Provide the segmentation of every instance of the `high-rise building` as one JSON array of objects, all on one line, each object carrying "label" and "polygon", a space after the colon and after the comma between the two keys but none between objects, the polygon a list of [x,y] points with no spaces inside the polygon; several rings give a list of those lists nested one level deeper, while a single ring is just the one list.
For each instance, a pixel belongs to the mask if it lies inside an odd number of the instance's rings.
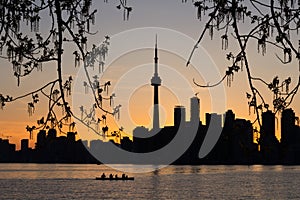
[{"label": "high-rise building", "polygon": [[149,130],[143,126],[140,126],[136,127],[133,131],[133,137],[136,138],[145,138],[149,136]]},{"label": "high-rise building", "polygon": [[146,139],[151,136],[149,135],[151,134],[149,130],[143,126],[139,126],[141,127],[136,127],[133,131],[133,143],[132,150],[135,152],[142,152],[147,150],[148,148],[149,141]]},{"label": "high-rise building", "polygon": [[209,125],[211,125],[215,127],[222,127],[222,115],[215,113],[210,113],[212,114],[206,113],[206,123],[207,127]]},{"label": "high-rise building", "polygon": [[38,134],[37,133],[37,138],[36,149],[40,149],[44,147],[46,143],[46,130],[40,130]]},{"label": "high-rise building", "polygon": [[[238,132],[240,137],[244,139],[241,140],[246,143],[244,144],[250,145],[248,144],[253,144],[254,134],[252,124],[250,120],[240,119],[236,119],[234,122],[234,128],[239,131]],[[236,144],[237,147],[240,144]]]},{"label": "high-rise building", "polygon": [[224,118],[224,127],[227,127],[232,128],[235,118],[235,115],[232,110],[228,110],[224,115],[223,120]]},{"label": "high-rise building", "polygon": [[268,136],[270,135],[275,136],[275,115],[272,111],[268,110],[268,111],[262,113],[262,124],[261,137]]},{"label": "high-rise building", "polygon": [[198,124],[200,120],[200,99],[197,97],[192,97],[190,100],[190,122],[194,124]]},{"label": "high-rise building", "polygon": [[268,110],[268,111],[262,113],[262,125],[260,133],[259,144],[260,151],[263,161],[264,159],[264,164],[273,164],[278,162],[279,160],[279,153],[280,149],[279,142],[276,137],[275,134],[275,115],[272,111]]},{"label": "high-rise building", "polygon": [[156,38],[155,49],[154,66],[154,74],[151,80],[151,85],[153,86],[154,90],[153,113],[153,129],[154,131],[158,131],[160,129],[159,114],[159,86],[161,86],[161,79],[158,74],[158,58],[157,41],[157,35]]},{"label": "high-rise building", "polygon": [[57,133],[56,129],[49,129],[47,137],[47,139],[53,140],[56,139],[57,135]]},{"label": "high-rise building", "polygon": [[178,127],[184,123],[185,123],[186,119],[186,111],[184,106],[176,106],[174,109],[174,126]]},{"label": "high-rise building", "polygon": [[227,135],[230,135],[232,131],[233,127],[234,129],[235,115],[232,110],[228,110],[223,116],[224,124],[223,133]]},{"label": "high-rise building", "polygon": [[76,135],[75,137],[76,133],[72,132],[68,132],[67,135],[67,140],[70,142],[75,142],[75,141]]},{"label": "high-rise building", "polygon": [[22,139],[21,142],[21,151],[27,151],[29,148],[29,140],[27,139]]},{"label": "high-rise building", "polygon": [[289,144],[293,142],[296,138],[295,139],[296,134],[295,127],[296,129],[295,120],[296,119],[294,111],[291,109],[286,109],[284,110],[283,110],[281,118],[281,142],[284,144]]}]

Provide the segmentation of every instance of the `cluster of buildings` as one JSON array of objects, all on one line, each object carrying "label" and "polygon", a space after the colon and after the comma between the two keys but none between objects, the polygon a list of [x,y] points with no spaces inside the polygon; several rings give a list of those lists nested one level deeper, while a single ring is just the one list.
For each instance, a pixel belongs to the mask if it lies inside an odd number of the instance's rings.
[{"label": "cluster of buildings", "polygon": [[29,139],[21,139],[21,150],[16,151],[16,144],[10,144],[8,139],[0,139],[0,162],[8,162],[31,163],[99,163],[88,151],[84,145],[87,145],[87,141],[76,140],[75,137],[76,133],[72,132],[68,132],[66,136],[57,136],[57,131],[54,129],[49,129],[47,133],[46,130],[40,130],[37,136],[36,144],[34,149],[29,148]]},{"label": "cluster of buildings", "polygon": [[[157,40],[155,45],[154,70],[154,74],[151,80],[151,84],[154,90],[153,95],[153,126],[151,130],[142,126],[134,128],[132,141],[129,137],[122,137],[119,145],[112,140],[109,142],[126,151],[137,153],[146,153],[158,150],[174,142],[176,138],[181,137],[168,150],[168,154],[171,155],[179,149],[184,150],[172,164],[287,164],[300,164],[300,126],[295,124],[299,121],[292,109],[285,109],[281,114],[281,138],[280,142],[275,136],[276,124],[276,118],[274,113],[269,110],[262,113],[262,123],[259,135],[249,120],[236,118],[232,110],[228,110],[225,114],[218,114],[214,113],[205,115],[206,121],[205,126],[200,119],[200,100],[197,96],[190,99],[190,120],[186,121],[186,109],[182,106],[176,106],[174,109],[174,126],[170,126],[160,127],[159,114],[159,89],[162,81],[158,73],[158,59]],[[4,140],[0,138],[0,162],[25,162],[48,163],[100,163],[93,156],[95,152],[99,153],[109,154],[105,148],[108,142],[97,140],[90,141],[89,147],[87,141],[75,140],[75,133],[69,131],[66,136],[61,136],[57,137],[57,132],[53,129],[49,129],[47,134],[45,130],[41,130],[37,135],[37,141],[34,150],[28,147],[29,140],[25,139],[21,140],[21,150],[16,152],[16,145],[9,143],[8,139]],[[201,149],[206,143],[206,137],[215,137],[216,143],[212,149],[204,158],[199,158],[199,153]],[[142,163],[138,160],[130,160],[131,164],[153,164],[151,160],[144,161]],[[113,161],[121,164],[124,161]],[[162,160],[161,163],[154,164],[164,164]],[[182,147],[187,144],[188,146]]]},{"label": "cluster of buildings", "polygon": [[[196,97],[192,97],[190,106],[191,110],[190,120],[186,121],[186,109],[182,106],[176,106],[174,109],[174,126],[166,126],[158,130],[146,128],[142,126],[134,128],[132,140],[128,137],[122,137],[120,144],[110,141],[120,148],[127,151],[138,153],[152,152],[160,149],[166,146],[180,134],[187,137],[191,134],[193,134],[191,142],[184,152],[173,164],[274,164],[300,164],[300,128],[297,124],[298,119],[292,109],[287,109],[282,112],[281,117],[281,138],[280,142],[275,136],[276,126],[276,119],[275,114],[271,111],[262,112],[262,127],[258,138],[256,131],[249,120],[236,118],[232,110],[228,110],[225,114],[207,113],[205,117],[206,124],[203,125],[199,117],[200,100]],[[107,142],[100,140],[84,141],[75,139],[76,132],[68,132],[66,136],[57,136],[56,129],[49,129],[48,132],[41,130],[37,135],[35,149],[29,148],[29,139],[21,139],[21,149],[16,151],[16,144],[10,144],[8,139],[0,139],[0,162],[23,162],[46,163],[99,163],[90,152],[94,152],[104,147]],[[207,156],[201,159],[199,157],[199,152],[207,135],[208,129],[212,127],[221,133],[216,143],[213,148]],[[177,144],[171,151],[176,151],[181,144]],[[151,159],[148,163],[142,164],[151,164]],[[137,159],[136,163],[141,164]]]},{"label": "cluster of buildings", "polygon": [[[142,126],[134,129],[133,134],[133,142],[126,138],[121,141],[120,147],[128,151],[140,153],[151,152],[167,146],[179,133],[189,138],[189,134],[194,134],[193,140],[186,150],[173,164],[288,164],[300,164],[300,128],[298,124],[298,119],[292,109],[285,109],[281,114],[281,141],[278,140],[275,133],[276,132],[277,120],[274,113],[270,110],[262,113],[262,126],[259,134],[254,128],[249,120],[236,118],[232,110],[228,110],[225,114],[206,113],[206,125],[202,124],[199,118],[199,111],[200,101],[197,97],[191,98],[191,112],[190,121],[186,121],[186,109],[182,106],[176,106],[174,109],[174,126],[165,126],[158,132],[149,129]],[[213,148],[206,157],[199,159],[199,153],[201,148],[210,128],[213,134],[214,131],[221,133],[216,143]],[[173,151],[177,151],[178,146],[175,146]]]}]

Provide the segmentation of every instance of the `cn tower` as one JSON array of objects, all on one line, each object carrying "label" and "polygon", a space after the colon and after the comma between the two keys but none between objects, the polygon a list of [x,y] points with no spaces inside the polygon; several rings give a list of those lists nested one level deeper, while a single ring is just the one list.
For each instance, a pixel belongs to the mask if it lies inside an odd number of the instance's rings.
[{"label": "cn tower", "polygon": [[153,129],[154,131],[158,131],[160,129],[159,116],[159,97],[158,90],[160,85],[161,87],[161,79],[158,74],[158,58],[157,41],[157,36],[156,34],[155,49],[154,66],[154,74],[151,80],[151,85],[153,86],[154,90],[154,96],[153,119]]}]

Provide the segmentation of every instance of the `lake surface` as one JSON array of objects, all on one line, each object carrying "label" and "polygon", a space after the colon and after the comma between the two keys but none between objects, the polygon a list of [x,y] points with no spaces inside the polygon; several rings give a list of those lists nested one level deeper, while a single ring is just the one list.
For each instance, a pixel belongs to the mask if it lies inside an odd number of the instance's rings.
[{"label": "lake surface", "polygon": [[[104,172],[107,174],[112,173],[121,175],[121,172],[104,165],[44,164],[0,164],[0,199],[300,199],[300,166],[210,166],[171,166],[148,173],[128,174],[135,177],[135,181],[97,181],[93,179],[97,176],[99,176]],[[131,169],[135,167],[126,164],[125,168]],[[146,166],[151,168],[156,166]]]}]

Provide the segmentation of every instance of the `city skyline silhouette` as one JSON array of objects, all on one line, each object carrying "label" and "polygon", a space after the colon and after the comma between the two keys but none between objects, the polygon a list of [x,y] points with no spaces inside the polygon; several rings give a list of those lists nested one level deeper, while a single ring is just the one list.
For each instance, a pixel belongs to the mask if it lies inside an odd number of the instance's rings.
[{"label": "city skyline silhouette", "polygon": [[[16,152],[16,144],[9,144],[9,139],[0,138],[0,152],[1,150],[0,162],[5,162],[70,163],[101,163],[101,161],[94,158],[92,152],[105,148],[106,143],[113,143],[120,148],[124,150],[139,153],[144,153],[153,151],[163,147],[171,141],[177,133],[180,126],[184,126],[185,134],[189,134],[189,130],[197,121],[199,128],[192,144],[182,156],[171,164],[245,164],[249,165],[256,164],[287,164],[289,165],[300,164],[299,149],[300,151],[300,127],[294,123],[296,119],[295,112],[291,109],[286,109],[283,113],[281,119],[284,125],[281,129],[282,141],[277,140],[275,136],[275,114],[269,111],[263,113],[263,130],[258,143],[254,143],[255,135],[255,130],[250,121],[245,119],[235,118],[234,112],[230,110],[223,114],[210,113],[206,113],[206,121],[209,122],[205,125],[200,121],[192,120],[186,122],[185,107],[181,106],[174,106],[174,126],[165,126],[157,133],[151,136],[151,130],[142,126],[135,129],[133,133],[133,141],[128,137],[124,136],[119,144],[111,140],[107,142],[100,140],[84,141],[75,139],[76,132],[68,132],[67,136],[58,136],[56,129],[49,129],[47,134],[46,130],[41,130],[37,135],[37,142],[33,150],[28,145],[29,139],[21,139],[21,149]],[[205,137],[207,133],[207,129],[212,118],[217,125],[223,128],[222,133],[212,151],[203,159],[199,159],[198,154]],[[195,97],[191,97],[191,107],[197,105]],[[136,163],[129,163],[122,161],[115,164],[141,164],[137,159]],[[144,164],[152,164],[150,160],[149,163],[141,163]]]},{"label": "city skyline silhouette", "polygon": [[[167,164],[180,164],[184,165],[191,164],[245,164],[249,165],[256,164],[300,164],[300,157],[296,155],[300,152],[300,128],[298,123],[296,126],[297,117],[292,109],[286,109],[282,112],[281,123],[281,142],[277,139],[275,134],[276,124],[275,114],[270,110],[262,113],[262,128],[259,134],[248,119],[236,118],[233,110],[227,110],[226,113],[219,114],[215,113],[205,113],[205,126],[200,119],[201,105],[201,99],[197,97],[198,94],[190,98],[190,112],[189,121],[187,120],[186,111],[186,107],[182,105],[174,105],[173,120],[173,126],[166,126],[160,127],[159,114],[159,102],[160,96],[157,88],[161,85],[161,79],[159,75],[157,36],[156,37],[154,51],[154,74],[151,80],[151,86],[153,86],[153,112],[152,127],[137,126],[132,133],[132,139],[121,134],[110,133],[120,139],[118,144],[113,138],[108,141],[98,140],[83,141],[75,139],[77,132],[68,131],[67,136],[58,136],[56,130],[51,128],[46,133],[46,130],[40,130],[37,135],[34,149],[30,148],[28,139],[21,139],[21,149],[16,151],[16,144],[10,144],[8,139],[0,139],[0,162],[73,163],[101,163],[94,154],[105,151],[107,143],[113,143],[120,148],[126,151],[138,153],[145,153],[155,151],[162,148],[172,141],[178,133],[183,131],[184,134],[190,134],[190,131],[196,128],[197,133],[193,141],[183,154],[171,163]],[[210,134],[208,130],[211,125],[213,127],[212,131],[216,131],[221,130],[220,138],[216,138],[216,143],[208,154],[201,158],[199,155],[200,150],[205,143],[205,138]],[[125,159],[111,162],[117,164],[165,164],[163,160],[158,163],[153,160],[149,160],[145,163],[138,160],[133,160],[129,161]],[[106,116],[102,116],[102,120],[106,120]]]},{"label": "city skyline silhouette", "polygon": [[93,0],[0,0],[0,171],[1,199],[214,199],[300,199],[297,187],[300,183],[300,65],[300,0],[272,0],[268,1],[248,0],[138,0],[97,1]]},{"label": "city skyline silhouette", "polygon": [[[159,110],[159,100],[160,98],[158,88],[161,84],[161,79],[158,74],[158,70],[159,66],[158,61],[158,56],[157,37],[156,35],[154,50],[154,74],[151,80],[151,86],[153,86],[153,110],[154,108],[152,124],[153,123],[151,132],[148,128],[140,127],[135,128],[132,134],[133,140],[133,144],[128,137],[119,138],[121,147],[126,150],[136,152],[147,152],[164,146],[164,144],[176,135],[176,129],[181,125],[186,126],[186,110],[184,106],[180,105],[174,105],[174,116],[173,121],[175,129],[170,126],[164,126],[160,131]],[[249,138],[248,142],[252,149],[257,149],[257,155],[253,155],[256,162],[277,163],[281,163],[283,158],[279,158],[282,154],[290,151],[296,153],[298,142],[292,143],[291,140],[298,141],[297,133],[299,132],[299,126],[295,125],[297,118],[291,109],[288,109],[283,112],[283,117],[282,121],[283,127],[281,131],[282,139],[283,137],[282,147],[279,146],[279,142],[275,135],[275,115],[270,111],[262,113],[262,118],[263,124],[260,136],[260,138],[252,125],[252,132],[248,130],[249,135],[244,137]],[[226,120],[229,116],[223,118],[223,114],[210,113],[206,113],[205,116],[206,125],[201,128],[202,124],[200,120],[200,98],[195,96],[190,99],[190,117],[189,126],[200,126],[201,131],[198,128],[198,134],[202,133],[202,136],[196,136],[197,139],[202,138],[191,146],[188,151],[192,151],[192,158],[187,158],[185,155],[174,163],[185,164],[196,164],[200,162],[197,158],[195,148],[199,151],[204,139],[205,131],[211,120],[217,123],[216,127],[224,128],[226,133],[227,125],[231,127],[235,117],[231,117],[230,126]],[[66,141],[64,136],[57,137],[55,130],[50,129],[47,138],[44,131],[38,133],[34,151],[38,152],[46,141]],[[258,160],[258,153],[265,154],[269,148],[273,149],[275,153],[270,154],[271,158]],[[22,138],[20,152],[29,152],[28,140]],[[237,124],[240,124],[242,130],[246,127],[250,128],[249,121],[242,119],[237,119]],[[77,162],[92,162],[97,163],[97,161],[92,159],[82,148],[79,153],[88,157],[87,161],[77,160]],[[139,136],[147,138],[150,132],[154,133],[158,133],[155,139],[150,139],[145,143]],[[75,143],[75,134],[68,132],[67,142]],[[2,144],[8,148],[7,145],[10,146],[9,149],[15,149],[14,145],[9,145],[7,140],[2,140]],[[63,158],[56,158],[57,162],[76,162],[68,157],[69,160],[63,160]],[[228,160],[219,162],[224,164],[229,163],[235,163],[227,157]],[[286,163],[293,164],[296,162],[291,157]],[[94,141],[90,141],[90,144],[101,144],[101,142]],[[281,150],[284,148],[290,148],[289,145],[295,146],[297,147],[291,147],[292,150]],[[88,147],[86,140],[83,146],[77,145],[79,149],[84,146]],[[40,157],[35,161],[40,162],[46,162]],[[21,161],[31,160],[31,158],[22,159],[18,158]],[[234,114],[229,109],[228,113],[234,116]],[[162,132],[170,136],[161,135],[161,131]],[[286,117],[290,120],[288,124]],[[51,160],[48,162],[55,162],[55,160]],[[149,140],[152,147],[149,147]],[[290,123],[292,119],[295,123]],[[245,159],[241,164],[245,164]],[[44,142],[41,142],[41,136]],[[166,142],[160,143],[161,140]],[[62,147],[58,147],[59,149],[63,149]],[[286,113],[289,113],[288,118]],[[223,135],[219,140],[222,140]],[[74,144],[73,147],[68,148],[75,148]],[[139,146],[143,147],[141,150]],[[260,145],[256,144],[257,141]],[[53,154],[59,154],[57,152]]]},{"label": "city skyline silhouette", "polygon": [[[110,20],[105,20],[100,18],[99,24],[96,24],[96,30],[105,30],[104,32],[100,31],[96,37],[90,39],[91,43],[99,44],[99,38],[108,34],[115,35],[125,30],[147,27],[163,27],[178,31],[196,40],[198,36],[199,29],[203,26],[195,16],[195,10],[193,6],[182,5],[181,2],[169,4],[167,2],[159,3],[161,7],[157,8],[154,3],[146,3],[132,2],[134,5],[134,15],[139,16],[138,18],[134,17],[130,20],[124,23],[120,18],[113,13],[115,7],[109,4],[105,4],[102,2],[94,2],[94,6],[105,7],[102,11],[103,15],[107,15]],[[1,122],[0,124],[1,132],[4,136],[12,136],[9,140],[18,140],[25,137],[30,134],[24,131],[24,127],[34,123],[43,115],[45,110],[44,106],[37,106],[32,116],[28,118],[27,110],[27,106],[22,101],[13,103],[15,105],[7,105],[0,114]],[[51,70],[51,66],[43,68],[43,73],[38,73],[34,72],[34,81],[24,79],[21,83],[21,88],[16,87],[16,80],[12,77],[13,75],[10,67],[3,67],[1,75],[2,85],[1,92],[10,94],[14,96],[21,95],[26,91],[30,89],[35,89],[36,85],[41,85],[56,73],[56,70]],[[281,62],[274,58],[274,53],[266,54],[264,57],[258,56],[255,47],[247,54],[251,56],[251,62],[254,67],[255,75],[265,75],[265,81],[271,82],[275,74],[282,78],[286,78],[291,68],[281,67]],[[228,102],[228,108],[235,110],[236,114],[241,117],[248,118],[247,100],[244,97],[246,92],[250,92],[247,85],[244,80],[244,75],[234,77],[234,81],[230,88],[226,89],[227,94],[230,100]],[[220,37],[217,34],[211,42],[209,38],[201,44],[212,58],[222,73],[228,63],[225,60],[225,51],[221,49],[221,42],[216,38]],[[180,48],[185,45],[180,41],[178,41],[171,37],[172,41],[167,40],[161,36],[160,45],[164,47],[166,43],[177,43],[175,48]],[[161,52],[161,57],[162,64],[167,64],[175,67],[176,63],[171,63],[165,55],[165,53]],[[291,106],[299,116],[299,98],[296,94],[295,101]],[[155,16],[151,11],[156,9],[161,10],[168,10],[169,14],[167,18],[162,12],[157,12]],[[144,37],[144,41],[149,40],[150,45],[146,45],[147,49],[153,46],[153,35],[150,37]],[[193,45],[192,43],[187,49],[186,54],[182,54],[185,60],[188,58],[188,53]],[[271,98],[271,94],[263,89],[264,94],[266,94],[268,102],[272,102]],[[66,74],[76,74],[76,71],[67,67]],[[66,63],[74,63],[73,57],[66,57]],[[133,39],[126,43],[117,43],[126,45],[129,43],[133,43],[137,40]],[[293,75],[297,73],[291,72],[293,82],[298,78]],[[1,60],[1,65],[5,66],[9,64]],[[208,81],[212,84],[214,80],[202,81],[205,85]],[[274,66],[274,71],[264,70]],[[148,55],[147,61],[152,60],[152,55]],[[201,96],[204,105],[207,99]],[[45,23],[43,23],[40,28],[46,28]],[[195,78],[198,82],[202,82],[200,78]],[[34,146],[34,142],[30,140],[31,146]],[[188,77],[192,80],[194,77],[192,75]],[[168,27],[164,26],[168,20]],[[124,65],[129,65],[132,63],[124,63]],[[205,105],[203,109],[210,107]],[[203,111],[200,116],[204,117]],[[149,10],[144,7],[144,3]],[[112,22],[116,26],[111,26]],[[293,65],[298,64],[294,61]],[[171,116],[172,111],[168,112]],[[184,61],[181,67],[184,67]],[[140,44],[140,48],[144,47]],[[64,52],[68,52],[67,48]],[[135,59],[139,59],[138,55]],[[250,117],[253,121],[253,116]],[[182,24],[177,22],[184,22]],[[208,69],[210,67],[205,65]],[[50,74],[48,76],[43,74]],[[281,55],[279,51],[278,55]]]}]

